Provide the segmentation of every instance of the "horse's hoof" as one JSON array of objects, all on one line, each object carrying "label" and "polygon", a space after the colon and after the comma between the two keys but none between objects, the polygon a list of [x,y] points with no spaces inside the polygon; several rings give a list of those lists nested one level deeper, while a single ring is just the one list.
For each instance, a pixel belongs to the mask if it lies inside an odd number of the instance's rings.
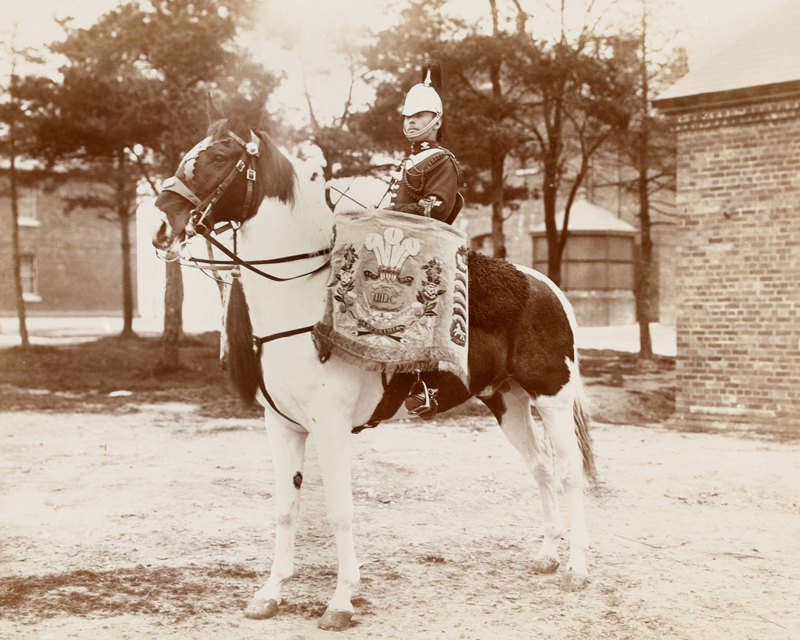
[{"label": "horse's hoof", "polygon": [[327,630],[342,631],[348,628],[350,625],[353,614],[350,612],[337,610],[337,611],[326,610],[322,617],[319,619],[318,626],[320,629]]},{"label": "horse's hoof", "polygon": [[556,572],[560,564],[557,558],[546,556],[537,556],[533,561],[533,565],[532,567],[534,572],[540,574],[550,574]]},{"label": "horse's hoof", "polygon": [[244,614],[246,618],[256,620],[261,620],[270,618],[276,615],[279,610],[278,602],[274,599],[264,600],[254,598],[248,605]]},{"label": "horse's hoof", "polygon": [[567,591],[577,591],[582,590],[588,585],[588,576],[583,574],[579,574],[572,571],[568,571],[564,575],[560,585],[562,590]]}]

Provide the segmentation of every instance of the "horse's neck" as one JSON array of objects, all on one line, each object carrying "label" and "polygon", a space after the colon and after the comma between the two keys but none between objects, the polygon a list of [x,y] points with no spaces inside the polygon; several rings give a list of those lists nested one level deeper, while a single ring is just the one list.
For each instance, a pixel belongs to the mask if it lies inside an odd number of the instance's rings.
[{"label": "horse's neck", "polygon": [[265,198],[256,215],[242,226],[240,233],[240,250],[244,259],[259,259],[274,258],[320,250],[329,247],[332,231],[333,217],[324,200],[324,186],[321,180],[311,181],[298,172],[298,184],[294,206],[290,206],[274,198]]},{"label": "horse's neck", "polygon": [[[275,199],[264,199],[255,217],[243,224],[239,232],[238,247],[239,256],[246,261],[256,261],[308,253],[327,249],[330,245],[333,221],[332,214],[325,203],[322,183],[311,183],[301,177],[295,204],[291,207]],[[242,275],[255,336],[263,336],[312,324],[321,319],[323,313],[328,270],[324,269],[316,274],[285,282],[275,282],[244,269]],[[326,260],[324,256],[283,263],[260,266],[263,271],[280,278],[288,278],[313,271]]]}]

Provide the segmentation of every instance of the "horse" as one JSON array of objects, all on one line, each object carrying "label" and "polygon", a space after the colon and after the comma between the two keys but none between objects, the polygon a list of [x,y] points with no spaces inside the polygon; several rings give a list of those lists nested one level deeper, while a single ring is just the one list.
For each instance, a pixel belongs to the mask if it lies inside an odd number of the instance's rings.
[{"label": "horse", "polygon": [[[330,271],[329,257],[334,217],[326,203],[324,185],[286,155],[260,127],[261,106],[248,113],[224,114],[209,100],[210,125],[205,138],[184,157],[175,175],[166,181],[156,203],[163,219],[152,243],[166,260],[178,259],[191,236],[204,236],[228,257],[223,261],[232,270],[223,323],[231,380],[246,400],[257,399],[265,408],[265,424],[275,471],[275,531],[273,560],[268,578],[246,607],[245,617],[264,620],[279,613],[282,587],[294,574],[294,545],[307,435],[313,434],[317,447],[328,517],[335,536],[338,558],[337,585],[317,626],[340,631],[350,626],[354,611],[350,597],[360,578],[352,531],[351,433],[383,419],[406,417],[403,400],[414,381],[412,373],[383,374],[366,370],[335,356],[321,358],[310,329],[322,317]],[[569,556],[561,586],[571,591],[587,585],[586,551],[589,542],[584,513],[584,488],[596,472],[589,433],[588,398],[579,374],[575,315],[564,294],[541,273],[470,252],[468,387],[455,377],[440,373],[438,399],[441,412],[477,396],[489,409],[513,446],[520,452],[539,488],[544,522],[544,539],[530,566],[536,574],[554,573],[559,567],[558,543],[563,532],[555,480],[557,471],[567,498],[570,524]],[[233,249],[215,240],[212,229],[234,229]],[[532,417],[532,406],[540,413],[541,425]]]}]

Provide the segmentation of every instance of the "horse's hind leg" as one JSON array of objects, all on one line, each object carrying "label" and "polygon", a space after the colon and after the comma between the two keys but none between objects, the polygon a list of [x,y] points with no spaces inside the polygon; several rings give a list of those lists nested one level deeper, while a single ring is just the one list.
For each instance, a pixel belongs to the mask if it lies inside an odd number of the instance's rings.
[{"label": "horse's hind leg", "polygon": [[539,489],[544,520],[544,540],[533,562],[533,570],[538,573],[554,573],[559,565],[558,546],[562,531],[562,525],[555,484],[552,453],[542,429],[532,418],[530,397],[514,380],[508,380],[494,396],[485,402],[495,415],[509,441],[520,452],[535,480]]},{"label": "horse's hind leg", "polygon": [[245,616],[252,619],[265,619],[276,615],[281,601],[281,588],[294,575],[294,547],[306,442],[308,432],[295,429],[282,419],[267,412],[266,423],[275,475],[274,489],[276,530],[273,562],[269,577],[265,585],[254,595],[245,612]]},{"label": "horse's hind leg", "polygon": [[556,463],[556,468],[568,501],[570,528],[570,554],[562,587],[566,589],[581,589],[588,583],[588,571],[586,565],[586,551],[588,547],[588,534],[585,519],[583,490],[585,486],[583,456],[579,446],[574,415],[577,389],[577,372],[576,368],[571,371],[571,379],[555,396],[539,396],[534,402],[544,423],[545,431],[552,445]]}]

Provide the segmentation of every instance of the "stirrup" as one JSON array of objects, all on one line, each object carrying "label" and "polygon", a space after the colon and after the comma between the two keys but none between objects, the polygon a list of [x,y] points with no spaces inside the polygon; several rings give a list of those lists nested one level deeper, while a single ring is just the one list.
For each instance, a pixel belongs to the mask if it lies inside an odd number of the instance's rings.
[{"label": "stirrup", "polygon": [[436,390],[428,388],[424,380],[419,379],[413,384],[405,403],[406,409],[410,415],[422,417],[431,417],[435,416],[438,406],[435,398]]}]

